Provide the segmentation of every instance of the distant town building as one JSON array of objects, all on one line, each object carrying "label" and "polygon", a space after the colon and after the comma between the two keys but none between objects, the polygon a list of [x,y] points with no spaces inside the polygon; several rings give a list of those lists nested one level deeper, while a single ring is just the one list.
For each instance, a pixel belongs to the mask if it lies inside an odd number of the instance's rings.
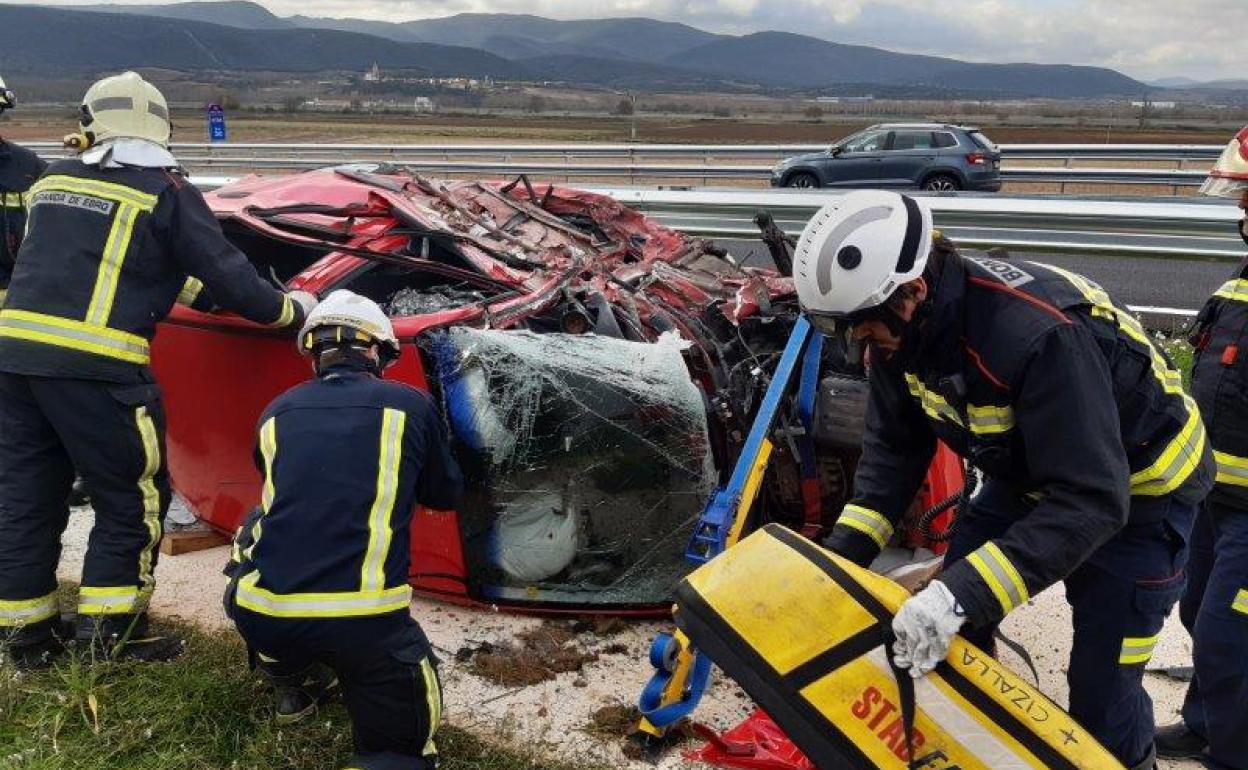
[{"label": "distant town building", "polygon": [[859,103],[874,101],[874,95],[864,95],[862,96],[825,96],[817,97],[814,101],[820,104]]},{"label": "distant town building", "polygon": [[436,104],[431,98],[424,96],[417,96],[414,101],[414,111],[418,113],[432,113],[436,111]]},{"label": "distant town building", "polygon": [[366,82],[380,82],[381,78],[381,71],[378,63],[374,62],[369,70],[364,74],[363,79]]},{"label": "distant town building", "polygon": [[1132,101],[1131,104],[1133,107],[1142,108],[1146,106],[1152,109],[1159,109],[1163,110],[1176,108],[1176,102],[1172,101]]}]

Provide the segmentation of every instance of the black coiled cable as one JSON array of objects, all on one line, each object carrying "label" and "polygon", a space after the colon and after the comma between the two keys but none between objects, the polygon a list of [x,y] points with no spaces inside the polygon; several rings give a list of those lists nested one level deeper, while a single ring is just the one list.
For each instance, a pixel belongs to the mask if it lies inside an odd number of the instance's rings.
[{"label": "black coiled cable", "polygon": [[964,484],[959,492],[950,496],[923,512],[918,523],[918,529],[921,535],[931,541],[937,543],[947,542],[952,536],[956,520],[942,533],[931,532],[931,526],[935,518],[957,504],[960,515],[964,514],[970,497],[976,490],[978,483],[978,476],[973,466],[966,469]]}]

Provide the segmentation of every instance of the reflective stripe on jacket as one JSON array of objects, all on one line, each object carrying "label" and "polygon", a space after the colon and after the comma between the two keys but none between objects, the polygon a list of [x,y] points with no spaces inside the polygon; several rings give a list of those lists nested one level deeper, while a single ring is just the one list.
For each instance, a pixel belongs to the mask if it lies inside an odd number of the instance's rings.
[{"label": "reflective stripe on jacket", "polygon": [[1225,283],[1216,291],[1199,315],[1194,340],[1196,348],[1191,389],[1205,417],[1217,465],[1216,486],[1209,499],[1231,508],[1248,511],[1248,266],[1236,278]]},{"label": "reflective stripe on jacket", "polygon": [[178,173],[161,169],[125,168],[103,169],[73,160],[57,161],[26,194],[29,221],[0,320],[0,370],[21,374],[124,381],[143,381],[155,325],[166,316],[192,275],[211,291],[213,301],[256,322],[278,327],[297,324],[301,312],[288,298],[260,278],[245,256],[227,241],[201,194]]},{"label": "reflective stripe on jacket", "polygon": [[343,366],[316,380],[297,386],[274,401],[261,417],[255,459],[263,477],[260,513],[236,540],[239,571],[233,601],[239,607],[268,616],[292,618],[356,617],[408,610],[409,597],[410,533],[414,505],[452,510],[463,486],[441,419],[430,398],[420,391]]}]

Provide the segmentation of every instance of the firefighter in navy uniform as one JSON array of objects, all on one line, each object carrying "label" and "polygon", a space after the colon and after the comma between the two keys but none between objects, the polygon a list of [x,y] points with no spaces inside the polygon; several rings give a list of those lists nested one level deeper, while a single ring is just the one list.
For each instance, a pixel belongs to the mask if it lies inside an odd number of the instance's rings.
[{"label": "firefighter in navy uniform", "polygon": [[[29,150],[0,138],[0,306],[2,306],[25,227],[27,190],[46,169],[46,163]],[[0,77],[0,114],[16,106],[16,98],[13,92],[6,87],[4,80]]]},{"label": "firefighter in navy uniform", "polygon": [[[1194,677],[1182,707],[1182,721],[1157,730],[1158,753],[1165,757],[1201,757],[1206,767],[1227,770],[1248,770],[1248,258],[1233,279],[1218,289],[1199,315],[1192,340],[1196,349],[1191,388],[1206,420],[1217,466],[1216,484],[1202,508],[1193,533],[1188,585],[1180,604],[1181,619],[1193,638]],[[1248,131],[1246,127],[1233,139],[1201,189],[1204,194],[1235,199],[1244,212],[1239,232],[1248,243]]]},{"label": "firefighter in navy uniform", "polygon": [[399,356],[400,349],[389,320],[375,302],[341,289],[329,295],[310,316],[300,336],[300,351],[311,356],[317,377],[280,395],[259,420],[256,461],[264,480],[261,505],[240,528],[228,573],[233,577],[225,599],[227,611],[275,689],[278,720],[289,722],[310,714],[339,682],[352,720],[355,754],[349,766],[359,770],[432,770],[436,764],[435,734],[441,714],[441,691],[429,642],[409,611],[410,532],[415,505],[447,510],[456,506],[463,487],[439,413],[428,395],[406,385],[381,380],[382,371]]},{"label": "firefighter in navy uniform", "polygon": [[61,646],[56,574],[74,469],[86,480],[95,509],[95,523],[85,555],[74,636],[111,656],[164,657],[177,652],[165,641],[147,636],[146,608],[155,585],[153,572],[170,494],[163,443],[165,422],[159,391],[149,368],[149,340],[192,274],[204,283],[217,303],[274,329],[297,328],[316,301],[309,293],[282,294],[260,279],[244,255],[228,243],[199,192],[184,177],[166,147],[170,130],[165,102],[159,91],[132,72],[99,81],[88,90],[81,108],[82,145],[89,145],[79,157],[55,162],[29,192],[28,225],[0,321],[0,517],[0,642],[19,666],[45,666]]},{"label": "firefighter in navy uniform", "polygon": [[948,240],[932,233],[930,213],[906,196],[874,190],[847,194],[819,212],[803,234],[795,255],[795,282],[803,310],[817,327],[869,343],[872,360],[866,432],[851,503],[845,507],[824,544],[864,567],[879,553],[921,486],[938,437],[984,473],[982,490],[959,517],[940,578],[906,602],[893,620],[895,661],[917,678],[938,665],[959,629],[972,642],[991,651],[993,631],[1004,615],[1061,579],[1073,610],[1074,640],[1068,674],[1071,713],[1130,769],[1154,766],[1153,712],[1141,678],[1164,620],[1182,590],[1188,538],[1198,505],[1212,485],[1212,457],[1197,405],[1183,391],[1181,375],[1151,342],[1137,320],[1115,307],[1102,289],[1080,276],[1040,264],[962,257]]}]

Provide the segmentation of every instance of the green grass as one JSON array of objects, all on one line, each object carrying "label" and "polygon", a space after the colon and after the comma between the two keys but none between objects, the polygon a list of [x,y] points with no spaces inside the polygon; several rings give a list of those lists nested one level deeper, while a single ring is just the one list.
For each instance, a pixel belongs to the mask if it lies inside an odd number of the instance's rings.
[{"label": "green grass", "polygon": [[1194,351],[1193,347],[1187,340],[1185,334],[1177,331],[1171,335],[1154,334],[1154,339],[1156,343],[1170,358],[1178,370],[1182,373],[1185,387],[1190,392],[1191,379]]},{"label": "green grass", "polygon": [[[270,691],[247,669],[243,645],[232,632],[206,633],[180,625],[175,630],[187,639],[187,651],[180,659],[167,663],[115,663],[95,661],[81,653],[66,655],[49,671],[19,674],[9,666],[0,667],[0,767],[15,770],[279,770],[331,770],[342,765],[351,753],[349,721],[341,703],[330,704],[305,723],[281,729],[272,720]],[[444,725],[437,736],[444,770],[572,770],[586,765],[547,762],[526,751],[499,748],[465,731]]]}]

